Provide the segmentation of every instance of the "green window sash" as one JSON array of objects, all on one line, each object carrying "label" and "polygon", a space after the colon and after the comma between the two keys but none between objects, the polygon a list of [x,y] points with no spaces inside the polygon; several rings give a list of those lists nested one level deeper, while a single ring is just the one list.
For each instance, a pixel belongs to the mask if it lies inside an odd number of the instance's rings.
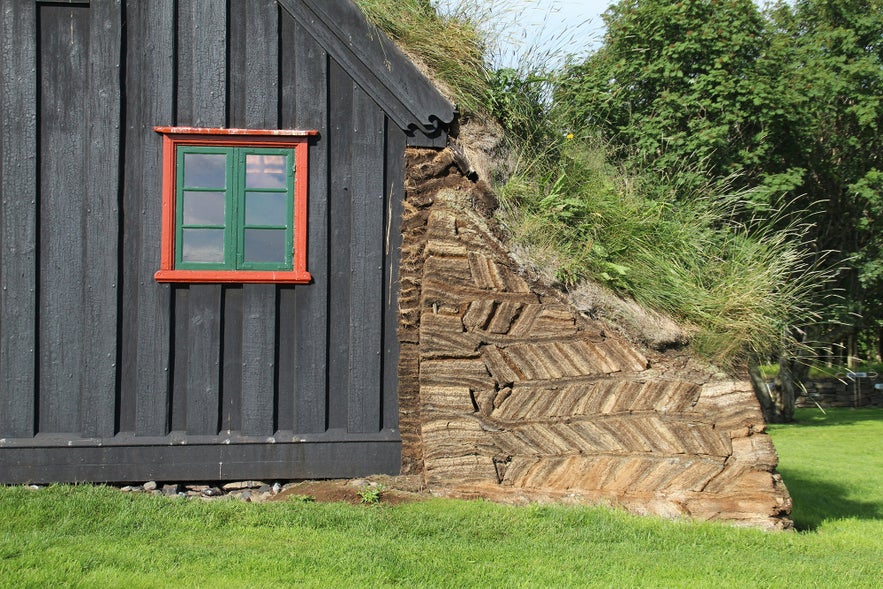
[{"label": "green window sash", "polygon": [[176,154],[176,234],[175,267],[179,269],[232,270],[291,270],[294,235],[294,149],[287,148],[180,146]]}]

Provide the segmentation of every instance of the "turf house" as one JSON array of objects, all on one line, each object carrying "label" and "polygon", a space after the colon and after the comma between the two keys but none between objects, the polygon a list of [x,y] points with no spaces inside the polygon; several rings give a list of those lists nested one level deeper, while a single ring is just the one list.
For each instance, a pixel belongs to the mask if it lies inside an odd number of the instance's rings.
[{"label": "turf house", "polygon": [[561,293],[530,278],[513,262],[488,217],[494,194],[470,164],[454,105],[348,0],[3,0],[0,15],[0,191],[0,483],[338,478],[380,473],[422,474],[427,487],[445,495],[519,501],[607,502],[641,512],[785,527],[791,500],[775,471],[776,456],[749,384],[708,370],[692,360],[632,341],[575,308]]}]

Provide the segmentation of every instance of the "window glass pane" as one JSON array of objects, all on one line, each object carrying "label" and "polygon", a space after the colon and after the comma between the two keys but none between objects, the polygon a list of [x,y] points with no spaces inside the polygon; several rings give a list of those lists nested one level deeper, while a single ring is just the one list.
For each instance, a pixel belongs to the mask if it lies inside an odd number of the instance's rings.
[{"label": "window glass pane", "polygon": [[245,229],[245,244],[244,256],[245,262],[252,263],[274,262],[281,263],[285,261],[286,237],[286,230]]},{"label": "window glass pane", "polygon": [[225,225],[225,214],[226,196],[224,192],[203,192],[185,191],[183,205],[183,224],[188,225]]},{"label": "window glass pane", "polygon": [[226,154],[184,153],[184,186],[190,188],[226,188]]},{"label": "window glass pane", "polygon": [[224,229],[182,229],[182,262],[224,263]]},{"label": "window glass pane", "polygon": [[287,193],[271,193],[249,192],[246,194],[245,221],[247,225],[264,225],[287,226],[291,223],[287,216]]},{"label": "window glass pane", "polygon": [[286,188],[286,157],[282,155],[268,155],[248,154],[246,157],[246,188],[269,188],[282,189]]}]

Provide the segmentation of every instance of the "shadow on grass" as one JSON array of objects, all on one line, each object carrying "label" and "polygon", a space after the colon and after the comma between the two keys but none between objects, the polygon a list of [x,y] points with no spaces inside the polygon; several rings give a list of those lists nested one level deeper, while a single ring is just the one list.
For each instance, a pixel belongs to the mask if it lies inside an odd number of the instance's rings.
[{"label": "shadow on grass", "polygon": [[780,473],[792,497],[794,507],[792,517],[797,529],[801,531],[814,531],[826,520],[831,520],[852,518],[864,520],[883,520],[883,505],[873,502],[865,502],[848,499],[848,491],[846,486],[796,470],[782,469]]}]

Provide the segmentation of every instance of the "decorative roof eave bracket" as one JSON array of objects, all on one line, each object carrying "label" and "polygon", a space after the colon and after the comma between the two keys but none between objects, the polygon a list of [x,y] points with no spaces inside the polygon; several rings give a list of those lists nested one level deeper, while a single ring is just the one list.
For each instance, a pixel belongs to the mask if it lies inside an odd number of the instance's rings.
[{"label": "decorative roof eave bracket", "polygon": [[403,131],[410,132],[417,130],[430,137],[442,132],[456,118],[455,108],[426,78],[403,52],[381,31],[369,22],[360,9],[349,0],[277,0],[280,6],[299,22],[375,101]]}]

